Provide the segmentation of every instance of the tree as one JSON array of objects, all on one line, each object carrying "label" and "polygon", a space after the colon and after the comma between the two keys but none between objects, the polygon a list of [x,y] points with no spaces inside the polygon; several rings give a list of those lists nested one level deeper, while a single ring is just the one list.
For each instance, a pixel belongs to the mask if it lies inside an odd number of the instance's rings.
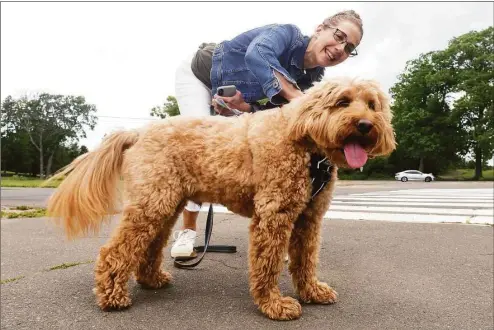
[{"label": "tree", "polygon": [[[455,82],[453,76],[444,74],[445,61],[436,52],[430,52],[425,54],[421,54],[418,59],[408,61],[404,73],[400,75],[398,83],[390,89],[394,100],[392,107],[394,112],[393,123],[396,133],[398,146],[396,152],[406,158],[413,159],[417,161],[412,167],[418,166],[419,171],[429,171],[433,168],[437,171],[446,167],[452,160],[456,159],[455,155],[463,144],[461,137],[457,134],[459,130],[458,124],[450,120],[451,110],[448,104],[448,98],[451,93],[452,87]],[[425,168],[425,164],[429,164],[429,169]]]},{"label": "tree", "polygon": [[16,174],[21,173],[30,173],[34,163],[37,159],[36,151],[34,147],[31,143],[28,134],[22,131],[18,132],[4,130],[1,134],[1,166],[4,172],[4,173],[8,170],[15,172]]},{"label": "tree", "polygon": [[16,100],[9,95],[2,103],[2,132],[19,133],[24,132],[29,138],[29,140],[38,152],[40,177],[44,177],[45,173],[45,168],[51,171],[54,156],[58,149],[66,143],[77,141],[81,138],[86,137],[85,128],[94,129],[96,122],[96,118],[94,115],[96,109],[95,105],[87,104],[84,97],[80,96],[73,96],[55,95],[44,93],[31,97],[24,96]]},{"label": "tree", "polygon": [[442,167],[458,160],[458,155],[474,154],[476,163],[474,180],[482,177],[482,166],[486,158],[492,157],[494,148],[494,80],[494,27],[479,32],[474,31],[452,39],[445,50],[430,52],[408,62],[404,72],[399,77],[399,82],[390,90],[393,97],[394,125],[397,136],[398,147],[396,152],[403,156],[417,159],[419,163],[419,170],[423,170],[426,164]]},{"label": "tree", "polygon": [[163,119],[168,117],[180,115],[180,113],[177,101],[175,97],[173,96],[168,96],[167,98],[167,102],[164,102],[163,106],[159,106],[155,107],[152,108],[150,114],[152,116],[158,117]]},{"label": "tree", "polygon": [[[17,174],[35,176],[39,171],[40,167],[39,152],[30,141],[28,134],[23,131],[17,132],[13,131],[2,132],[1,166],[5,176],[7,171],[11,171]],[[65,143],[58,147],[53,157],[49,158],[45,153],[44,161],[48,163],[46,171],[47,175],[65,166],[78,156],[88,151],[86,147],[77,145],[77,143],[74,142],[70,143]]]},{"label": "tree", "polygon": [[494,28],[490,27],[482,31],[472,31],[451,40],[448,47],[443,53],[444,58],[448,61],[448,71],[454,73],[457,81],[454,87],[454,91],[461,95],[454,103],[452,117],[461,124],[463,136],[467,145],[465,152],[475,156],[475,172],[474,179],[482,178],[482,165],[485,159],[492,157],[494,148]]}]

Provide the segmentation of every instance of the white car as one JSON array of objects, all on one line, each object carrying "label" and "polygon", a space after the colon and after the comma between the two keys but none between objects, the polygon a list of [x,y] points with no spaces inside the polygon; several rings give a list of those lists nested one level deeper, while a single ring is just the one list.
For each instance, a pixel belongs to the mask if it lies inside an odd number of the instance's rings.
[{"label": "white car", "polygon": [[415,180],[429,182],[433,181],[435,178],[432,173],[423,173],[419,171],[415,170],[407,170],[395,174],[395,179],[404,182],[406,182],[410,180]]}]

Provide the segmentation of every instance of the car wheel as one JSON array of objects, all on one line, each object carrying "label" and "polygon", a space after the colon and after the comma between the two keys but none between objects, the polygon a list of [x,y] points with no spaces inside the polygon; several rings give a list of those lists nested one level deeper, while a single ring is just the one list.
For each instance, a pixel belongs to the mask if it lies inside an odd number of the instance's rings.
[{"label": "car wheel", "polygon": [[425,182],[431,182],[432,181],[431,177],[426,177],[425,180]]},{"label": "car wheel", "polygon": [[402,177],[401,180],[403,182],[407,182],[408,180],[408,178],[406,177]]}]

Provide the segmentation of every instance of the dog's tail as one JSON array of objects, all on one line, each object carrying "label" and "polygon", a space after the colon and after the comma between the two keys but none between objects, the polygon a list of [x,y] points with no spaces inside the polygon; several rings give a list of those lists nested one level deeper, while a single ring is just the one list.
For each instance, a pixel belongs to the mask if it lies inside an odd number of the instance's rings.
[{"label": "dog's tail", "polygon": [[125,150],[134,145],[140,136],[136,131],[120,131],[107,136],[99,147],[93,151],[80,156],[53,176],[49,181],[65,178],[48,202],[47,215],[53,218],[55,222],[63,227],[67,236],[73,238],[80,234],[85,234],[89,232],[98,233],[101,223],[111,215],[117,213],[117,185],[121,170]]}]

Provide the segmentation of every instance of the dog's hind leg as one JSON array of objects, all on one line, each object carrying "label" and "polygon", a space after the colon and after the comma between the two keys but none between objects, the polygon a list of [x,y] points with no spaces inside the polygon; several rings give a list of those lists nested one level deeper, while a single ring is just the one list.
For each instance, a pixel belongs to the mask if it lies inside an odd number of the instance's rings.
[{"label": "dog's hind leg", "polygon": [[316,268],[318,261],[318,255],[320,244],[320,235],[322,220],[324,215],[328,208],[332,191],[332,189],[328,188],[317,195],[315,198],[302,213],[295,223],[290,240],[289,249],[290,262],[289,267],[289,272],[291,273],[294,286],[302,301],[307,302],[327,304],[336,302],[337,298],[337,293],[325,283],[319,282],[316,276]]},{"label": "dog's hind leg", "polygon": [[282,296],[278,286],[278,282],[279,276],[284,266],[283,258],[287,249],[294,220],[300,211],[295,202],[290,206],[282,208],[273,205],[279,204],[271,198],[264,198],[270,202],[262,206],[256,205],[256,213],[253,217],[250,227],[249,262],[250,278],[250,290],[255,302],[263,313],[271,319],[282,320],[297,319],[301,314],[301,306],[296,299],[290,297]]},{"label": "dog's hind leg", "polygon": [[168,240],[171,231],[179,215],[182,211],[184,205],[177,208],[176,213],[169,219],[165,219],[162,230],[152,243],[150,245],[144,258],[139,265],[135,275],[138,283],[144,288],[157,289],[162,287],[170,282],[172,278],[171,274],[162,270],[161,266],[163,255],[162,251]]},{"label": "dog's hind leg", "polygon": [[[101,249],[96,265],[95,277],[96,283],[95,292],[98,304],[103,310],[120,309],[130,306],[131,302],[128,292],[127,283],[131,273],[137,270],[140,265],[144,264],[150,247],[154,243],[156,249],[163,244],[170,232],[169,220],[176,215],[178,207],[181,203],[181,196],[171,188],[166,190],[162,187],[153,191],[149,191],[151,185],[147,185],[138,196],[134,190],[131,203],[124,208],[123,218],[119,227],[109,242]],[[159,280],[163,281],[167,277],[165,273]],[[152,267],[156,267],[158,262],[154,262]],[[163,196],[168,196],[165,200]]]}]

